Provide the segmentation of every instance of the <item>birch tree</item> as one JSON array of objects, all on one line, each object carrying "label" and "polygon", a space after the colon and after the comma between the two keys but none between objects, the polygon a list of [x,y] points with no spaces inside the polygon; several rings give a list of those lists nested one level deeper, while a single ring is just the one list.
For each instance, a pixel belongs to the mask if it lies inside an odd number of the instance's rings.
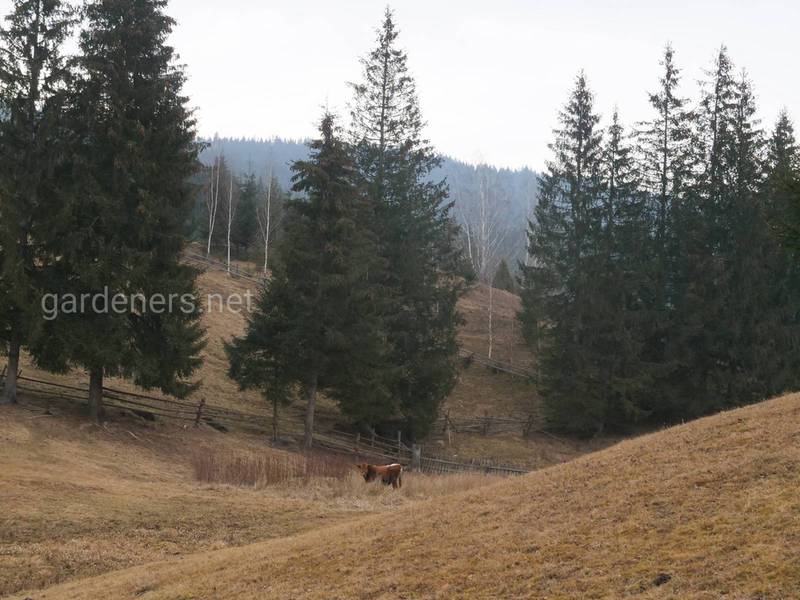
[{"label": "birch tree", "polygon": [[258,206],[256,216],[260,235],[263,246],[264,259],[263,266],[263,273],[265,277],[269,274],[269,253],[271,245],[274,244],[278,228],[280,227],[281,219],[282,193],[278,186],[277,181],[272,174],[272,167],[268,172],[268,177],[267,184],[264,195],[264,203]]},{"label": "birch tree", "polygon": [[511,228],[506,216],[509,202],[509,195],[489,166],[480,165],[475,168],[474,183],[467,188],[475,190],[475,197],[471,198],[463,192],[458,195],[457,212],[466,244],[467,256],[479,281],[488,286],[489,300],[487,308],[487,356],[492,358],[494,343],[493,327],[494,317],[494,277],[502,261]]},{"label": "birch tree", "polygon": [[[207,256],[209,258],[211,251],[213,234],[215,227],[219,203],[219,183],[222,164],[222,157],[218,156],[214,160],[211,167],[209,186],[209,193],[206,202],[208,217]],[[214,176],[216,165],[216,178]]]},{"label": "birch tree", "polygon": [[507,217],[509,204],[509,191],[504,187],[494,172],[487,165],[480,165],[475,168],[472,184],[465,187],[466,190],[474,190],[474,195],[470,196],[463,186],[457,197],[456,210],[458,220],[465,238],[467,255],[479,280],[484,283],[489,284],[502,259],[511,230]]},{"label": "birch tree", "polygon": [[226,269],[229,275],[231,271],[231,235],[232,225],[235,215],[236,206],[234,203],[234,197],[233,193],[234,185],[234,180],[232,172],[229,179],[229,189],[227,207],[226,251],[227,251]]}]

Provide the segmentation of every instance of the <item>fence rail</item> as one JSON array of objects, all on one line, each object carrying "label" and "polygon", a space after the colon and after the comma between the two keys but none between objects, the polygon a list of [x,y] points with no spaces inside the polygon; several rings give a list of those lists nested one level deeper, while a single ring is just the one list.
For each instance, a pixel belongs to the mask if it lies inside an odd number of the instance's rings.
[{"label": "fence rail", "polygon": [[229,270],[227,263],[193,252],[186,250],[183,254],[185,260],[230,273],[234,277],[250,281],[259,285],[263,284],[264,280],[247,272],[240,269],[238,265],[232,263]]},{"label": "fence rail", "polygon": [[493,370],[506,373],[518,377],[529,379],[534,379],[534,373],[520,366],[502,362],[489,357],[464,348],[459,349],[459,356],[468,364],[471,362],[475,362]]},{"label": "fence rail", "polygon": [[[146,418],[163,418],[182,423],[186,426],[203,423],[222,431],[232,428],[263,434],[272,433],[271,415],[266,413],[242,411],[206,405],[204,398],[196,403],[170,398],[163,398],[104,387],[103,394],[104,406],[128,411]],[[314,432],[314,445],[319,448],[338,453],[352,455],[365,459],[371,458],[410,464],[424,472],[439,473],[452,473],[475,472],[504,475],[525,474],[527,470],[505,465],[496,465],[488,461],[459,462],[421,453],[421,449],[407,446],[399,435],[396,440],[377,435],[363,435],[338,431]],[[27,395],[49,401],[55,399],[80,404],[87,404],[88,389],[81,387],[31,378],[19,374],[17,388]],[[303,431],[303,423],[301,419],[285,416],[279,419],[284,435],[301,436]],[[0,374],[0,389],[5,381],[5,368]]]}]

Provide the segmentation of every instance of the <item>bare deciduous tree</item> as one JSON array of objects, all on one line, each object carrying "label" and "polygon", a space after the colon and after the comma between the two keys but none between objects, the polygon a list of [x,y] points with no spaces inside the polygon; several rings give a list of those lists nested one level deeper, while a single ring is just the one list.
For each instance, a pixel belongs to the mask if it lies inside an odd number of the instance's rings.
[{"label": "bare deciduous tree", "polygon": [[500,182],[495,173],[484,165],[475,167],[474,176],[476,180],[473,185],[467,186],[474,193],[462,192],[457,193],[456,211],[465,237],[467,255],[479,280],[489,284],[502,258],[511,228],[508,217],[509,207],[509,193]]},{"label": "bare deciduous tree", "polygon": [[[219,203],[219,182],[221,167],[221,162],[220,157],[217,157],[212,164],[211,169],[211,173],[209,183],[209,195],[206,201],[208,212],[208,228],[207,251],[207,256],[210,256],[213,233],[215,228],[217,212]],[[216,165],[216,181],[213,173]]]},{"label": "bare deciduous tree", "polygon": [[229,194],[227,212],[227,237],[226,241],[227,249],[227,271],[230,275],[231,267],[231,232],[233,220],[234,219],[236,206],[233,201],[233,175],[231,172],[230,177]]},{"label": "bare deciduous tree", "polygon": [[265,202],[257,208],[256,214],[260,233],[264,246],[264,254],[263,273],[266,278],[268,272],[268,263],[270,243],[274,236],[273,234],[279,225],[279,219],[274,218],[276,198],[273,197],[276,185],[272,173],[272,168],[270,168],[268,173],[267,188],[265,196]]},{"label": "bare deciduous tree", "polygon": [[476,180],[465,188],[473,191],[471,195],[463,186],[456,186],[456,211],[463,231],[466,254],[480,282],[487,284],[489,296],[488,311],[488,355],[491,359],[494,348],[493,314],[494,304],[494,276],[507,248],[512,225],[509,219],[509,191],[503,186],[496,173],[485,165],[477,165],[473,175]]}]

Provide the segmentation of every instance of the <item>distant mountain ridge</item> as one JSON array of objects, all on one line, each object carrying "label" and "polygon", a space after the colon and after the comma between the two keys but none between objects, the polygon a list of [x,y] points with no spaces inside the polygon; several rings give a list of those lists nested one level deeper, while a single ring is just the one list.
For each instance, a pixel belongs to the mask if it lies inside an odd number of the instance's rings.
[{"label": "distant mountain ridge", "polygon": [[[524,259],[527,221],[533,213],[538,187],[538,173],[526,168],[514,170],[486,165],[472,165],[443,155],[442,165],[433,172],[433,179],[447,179],[455,206],[454,216],[463,226],[465,220],[475,220],[480,212],[481,193],[489,195],[495,227],[504,230],[504,236],[499,253],[500,257],[505,258],[513,269],[516,261]],[[253,172],[258,178],[265,179],[270,171],[284,189],[291,188],[291,163],[308,157],[308,149],[305,141],[277,138],[266,139],[213,137],[201,153],[200,160],[209,166],[217,156],[224,155],[233,172],[240,175]]]}]

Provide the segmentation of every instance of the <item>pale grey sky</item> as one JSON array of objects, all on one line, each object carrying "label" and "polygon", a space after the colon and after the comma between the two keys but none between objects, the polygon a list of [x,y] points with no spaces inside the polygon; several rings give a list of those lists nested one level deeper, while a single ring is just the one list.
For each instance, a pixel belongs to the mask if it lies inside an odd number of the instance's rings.
[{"label": "pale grey sky", "polygon": [[[797,74],[800,3],[796,0],[753,2],[712,0],[645,1],[397,0],[391,3],[401,32],[399,42],[407,51],[428,127],[427,135],[441,152],[472,162],[482,160],[500,166],[541,168],[549,155],[546,145],[577,71],[584,69],[595,92],[597,109],[606,117],[617,103],[626,125],[649,116],[646,91],[655,89],[660,72],[658,63],[665,42],[672,41],[683,76],[683,94],[697,97],[696,83],[722,43],[726,44],[737,68],[746,68],[752,79],[764,125],[771,127],[781,106],[800,119],[800,78]],[[359,58],[371,48],[386,2],[373,0],[171,0],[168,11],[179,21],[172,41],[188,68],[188,92],[197,108],[202,135],[306,137],[312,135],[324,103],[343,114],[351,94],[345,82],[359,79]]]}]

